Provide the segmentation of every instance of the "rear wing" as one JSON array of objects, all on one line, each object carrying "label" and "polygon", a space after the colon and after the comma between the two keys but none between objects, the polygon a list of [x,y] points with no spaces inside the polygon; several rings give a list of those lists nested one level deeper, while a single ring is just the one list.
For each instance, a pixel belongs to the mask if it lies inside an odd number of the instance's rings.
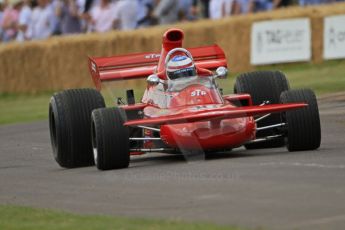
[{"label": "rear wing", "polygon": [[[159,53],[145,53],[141,53],[109,57],[89,57],[89,69],[93,80],[98,90],[101,90],[101,82],[106,81],[126,80],[144,78],[154,73],[155,71],[161,56]],[[225,55],[222,49],[217,45],[193,48],[188,49],[191,53],[197,67],[212,70],[222,66],[227,66],[227,63]]]}]

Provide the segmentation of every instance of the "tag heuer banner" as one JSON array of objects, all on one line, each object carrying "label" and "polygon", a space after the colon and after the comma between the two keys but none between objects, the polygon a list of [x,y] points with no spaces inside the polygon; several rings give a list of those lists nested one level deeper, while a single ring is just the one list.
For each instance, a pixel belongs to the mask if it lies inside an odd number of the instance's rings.
[{"label": "tag heuer banner", "polygon": [[332,59],[345,58],[345,15],[342,15],[338,16],[334,16],[326,17],[324,20],[324,49],[323,51],[324,59]]},{"label": "tag heuer banner", "polygon": [[307,18],[301,18],[297,19],[279,20],[258,22],[253,24],[251,32],[251,65],[257,65],[303,61],[307,61],[311,59],[311,37],[310,20]]}]

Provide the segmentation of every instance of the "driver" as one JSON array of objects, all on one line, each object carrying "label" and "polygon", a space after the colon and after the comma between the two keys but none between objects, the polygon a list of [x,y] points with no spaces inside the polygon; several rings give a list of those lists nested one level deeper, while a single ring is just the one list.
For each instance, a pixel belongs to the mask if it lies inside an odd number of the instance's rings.
[{"label": "driver", "polygon": [[177,80],[196,76],[196,69],[193,60],[189,57],[185,55],[176,55],[168,61],[166,68],[167,76],[170,80]]}]

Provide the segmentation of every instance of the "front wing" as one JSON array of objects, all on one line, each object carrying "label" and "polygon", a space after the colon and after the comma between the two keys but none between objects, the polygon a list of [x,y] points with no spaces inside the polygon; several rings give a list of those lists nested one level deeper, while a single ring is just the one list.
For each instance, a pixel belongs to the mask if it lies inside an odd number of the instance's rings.
[{"label": "front wing", "polygon": [[128,121],[124,124],[125,126],[152,125],[176,124],[183,123],[212,120],[219,120],[235,118],[245,117],[279,112],[301,108],[308,106],[307,104],[303,103],[290,103],[288,104],[275,104],[259,106],[251,106],[235,107],[227,105],[223,106],[218,109],[210,110],[204,110],[193,112],[162,116]]}]

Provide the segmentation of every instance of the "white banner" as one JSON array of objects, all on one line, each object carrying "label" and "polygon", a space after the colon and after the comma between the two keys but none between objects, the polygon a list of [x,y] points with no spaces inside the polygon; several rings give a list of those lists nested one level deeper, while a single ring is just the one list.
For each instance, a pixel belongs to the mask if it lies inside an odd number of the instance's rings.
[{"label": "white banner", "polygon": [[345,58],[345,15],[342,15],[338,16],[334,16],[326,17],[324,20],[324,52],[323,50],[324,59],[332,59]]},{"label": "white banner", "polygon": [[258,22],[253,24],[251,32],[251,64],[256,65],[293,62],[300,61],[307,61],[311,59],[311,35],[310,22],[309,18],[302,18],[298,19],[279,20]]}]

